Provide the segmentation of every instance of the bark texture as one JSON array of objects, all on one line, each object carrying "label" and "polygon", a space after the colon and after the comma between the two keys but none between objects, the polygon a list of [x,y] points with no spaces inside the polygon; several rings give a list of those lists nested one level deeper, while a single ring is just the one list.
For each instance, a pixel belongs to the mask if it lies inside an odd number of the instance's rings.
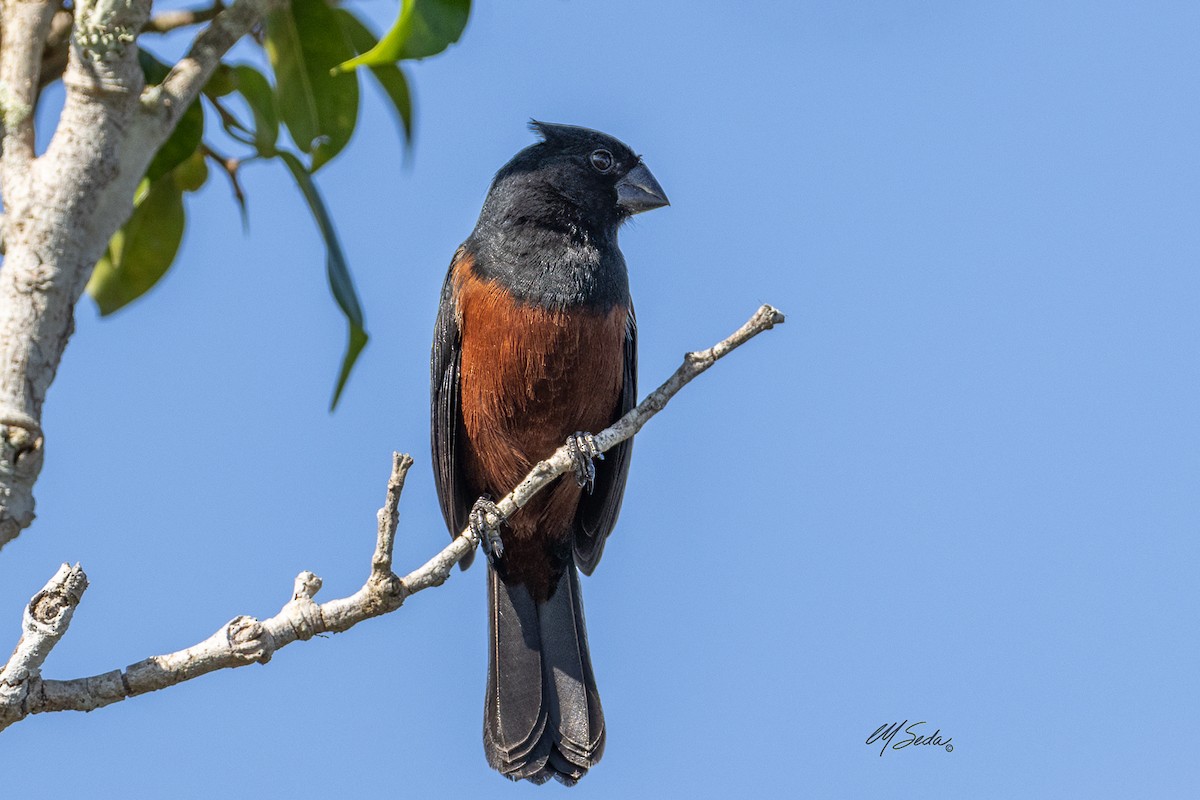
[{"label": "bark texture", "polygon": [[151,0],[81,0],[76,4],[64,80],[67,100],[47,151],[35,158],[33,116],[45,46],[58,5],[40,0],[5,0],[3,4],[3,42],[0,46],[0,123],[3,127],[0,183],[5,209],[3,229],[4,262],[0,272],[0,549],[34,521],[33,488],[43,463],[45,440],[40,423],[43,404],[74,326],[74,310],[92,270],[111,237],[131,214],[134,192],[151,159],[214,70],[223,54],[281,0],[239,0],[216,16],[161,86],[146,92],[136,50],[136,36],[148,23]]}]

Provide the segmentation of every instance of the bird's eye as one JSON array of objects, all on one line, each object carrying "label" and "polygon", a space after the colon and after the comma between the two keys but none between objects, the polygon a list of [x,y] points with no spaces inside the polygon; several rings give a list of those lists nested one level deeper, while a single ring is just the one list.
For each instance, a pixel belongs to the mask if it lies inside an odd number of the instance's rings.
[{"label": "bird's eye", "polygon": [[613,155],[608,150],[602,149],[597,149],[591,153],[590,158],[591,163],[594,168],[601,173],[605,173],[610,170],[614,162]]}]

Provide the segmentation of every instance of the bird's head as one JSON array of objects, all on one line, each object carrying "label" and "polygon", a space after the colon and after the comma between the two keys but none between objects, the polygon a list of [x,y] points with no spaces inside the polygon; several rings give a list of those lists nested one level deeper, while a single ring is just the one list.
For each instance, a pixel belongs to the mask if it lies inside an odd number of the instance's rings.
[{"label": "bird's head", "polygon": [[491,199],[517,201],[523,208],[552,216],[577,216],[591,225],[614,228],[632,215],[669,204],[664,191],[638,155],[622,142],[604,133],[581,127],[532,121],[531,128],[542,137],[541,141],[524,149],[499,171],[493,184]]}]

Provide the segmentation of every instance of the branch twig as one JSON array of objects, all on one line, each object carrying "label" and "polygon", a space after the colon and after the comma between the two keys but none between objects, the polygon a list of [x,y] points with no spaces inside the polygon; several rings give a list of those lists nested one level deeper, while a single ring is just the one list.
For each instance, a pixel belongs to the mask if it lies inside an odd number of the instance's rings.
[{"label": "branch twig", "polygon": [[[238,206],[244,231],[248,231],[249,222],[246,196],[237,173],[242,162],[238,159],[222,155],[214,150],[207,144],[202,143],[199,150],[207,157],[213,160],[225,174],[230,182],[233,195]],[[0,225],[0,234],[2,234],[3,227]]]},{"label": "branch twig", "polygon": [[[784,322],[784,314],[765,304],[740,328],[727,338],[708,349],[685,354],[684,361],[674,374],[633,409],[611,426],[595,434],[595,443],[602,453],[634,435],[675,396],[682,387],[709,368],[719,359],[760,333]],[[504,519],[508,518],[557,477],[573,469],[573,461],[565,443],[546,459],[536,464],[524,479],[507,495],[496,503]],[[418,570],[405,577],[405,584],[412,592],[443,583],[448,577],[453,566],[475,547],[475,543],[468,527],[446,548]]]},{"label": "branch twig", "polygon": [[284,4],[287,0],[236,0],[233,4],[216,14],[208,26],[197,35],[188,53],[174,65],[160,86],[147,90],[142,103],[156,127],[162,125],[164,116],[169,130],[200,92],[220,62],[221,57],[243,36],[248,32],[272,10]]},{"label": "branch twig", "polygon": [[[384,506],[378,512],[377,538],[367,582],[351,596],[317,604],[314,600],[322,581],[310,571],[296,577],[292,597],[275,616],[262,621],[246,616],[236,617],[203,642],[172,654],[148,658],[126,668],[90,677],[62,681],[41,679],[40,667],[54,645],[61,639],[88,582],[81,568],[64,566],[26,608],[24,633],[11,659],[0,673],[0,730],[32,714],[68,710],[86,711],[186,681],[217,670],[267,662],[282,646],[320,634],[342,632],[365,620],[397,610],[410,595],[445,582],[455,564],[478,544],[468,528],[420,568],[399,579],[391,567],[399,516],[398,503],[412,458],[395,453]],[[731,351],[762,332],[784,322],[784,316],[771,306],[763,306],[738,331],[709,349],[686,354],[683,363],[670,378],[612,426],[594,435],[602,452],[635,435],[680,389]],[[539,464],[498,505],[504,517],[510,516],[559,475],[573,468],[565,445]]]},{"label": "branch twig", "polygon": [[[51,648],[61,639],[87,579],[80,568],[63,566],[53,580],[34,598],[26,612],[26,630],[9,664],[0,675],[0,730],[30,714],[67,710],[90,710],[179,683],[221,669],[268,662],[277,650],[297,640],[307,640],[318,634],[344,631],[363,620],[398,609],[408,593],[391,569],[392,551],[398,519],[398,503],[412,458],[394,453],[386,500],[378,515],[377,543],[369,576],[363,587],[352,596],[318,604],[313,599],[322,586],[321,579],[307,570],[296,577],[291,598],[274,617],[261,621],[247,616],[236,617],[203,642],[171,654],[152,657],[125,668],[90,677],[62,681],[41,679],[39,668]],[[53,628],[44,624],[36,630],[32,621],[49,615],[38,610],[48,605],[46,598],[59,598],[50,606],[62,609]]]},{"label": "branch twig", "polygon": [[180,28],[212,21],[225,7],[221,0],[216,0],[213,5],[207,8],[184,10],[168,10],[155,15],[147,22],[142,31],[144,33],[166,33]]},{"label": "branch twig", "polygon": [[66,632],[74,611],[87,587],[87,577],[77,564],[74,568],[64,564],[42,590],[35,595],[25,610],[21,637],[7,664],[0,671],[0,726],[4,725],[4,719],[24,704],[29,685],[38,679],[41,667],[49,653]]}]

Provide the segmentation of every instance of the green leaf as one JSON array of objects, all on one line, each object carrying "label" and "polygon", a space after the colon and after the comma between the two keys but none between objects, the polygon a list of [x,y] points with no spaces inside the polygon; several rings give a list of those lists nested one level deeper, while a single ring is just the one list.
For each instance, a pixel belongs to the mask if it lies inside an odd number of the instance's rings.
[{"label": "green leaf", "polygon": [[185,192],[194,192],[199,190],[208,179],[209,172],[204,153],[198,150],[180,164],[173,172],[174,177],[179,188]]},{"label": "green leaf", "polygon": [[97,304],[102,315],[110,314],[138,298],[155,285],[174,261],[183,236],[185,217],[182,199],[183,192],[172,172],[149,184],[148,190],[142,192],[130,218],[110,241],[108,250],[97,264],[86,288]]},{"label": "green leaf", "polygon": [[368,336],[362,328],[351,325],[349,331],[349,339],[346,353],[343,359],[330,407],[331,412],[336,408],[355,362],[368,342]]},{"label": "green leaf", "polygon": [[359,66],[376,66],[404,59],[419,59],[438,54],[458,40],[465,28],[470,12],[470,0],[403,0],[400,14],[391,28],[369,52],[339,64],[336,69],[341,73]]},{"label": "green leaf", "polygon": [[255,122],[254,134],[256,147],[261,156],[270,157],[275,154],[279,130],[279,118],[275,93],[265,76],[252,67],[245,65],[234,66],[237,84],[237,90],[243,97],[253,113]]},{"label": "green leaf", "polygon": [[[406,148],[411,147],[413,132],[413,105],[407,77],[397,64],[384,64],[370,67],[372,74],[389,98],[402,126]],[[360,54],[366,53],[376,46],[377,38],[365,24],[352,13],[344,9],[337,9],[336,13],[356,52]]]},{"label": "green leaf", "polygon": [[332,74],[332,68],[355,53],[326,0],[292,0],[291,4],[268,14],[265,46],[274,71],[280,114],[297,146],[305,153],[311,153],[313,172],[336,156],[351,138],[356,124],[359,94],[357,81],[353,75]]},{"label": "green leaf", "polygon": [[236,90],[236,79],[233,68],[224,63],[219,63],[204,87],[203,92],[210,97],[217,98],[227,95]]},{"label": "green leaf", "polygon": [[[204,127],[203,111],[198,100],[192,102],[185,111],[174,130],[153,158],[147,170],[147,177],[153,182],[167,174],[195,152],[201,143]],[[169,72],[169,67],[147,51],[139,49],[138,53],[139,61],[148,84],[160,84]]]},{"label": "green leaf", "polygon": [[197,151],[203,138],[204,123],[202,110],[199,102],[192,102],[184,112],[175,129],[153,158],[147,170],[146,176],[152,181],[156,181],[167,174]]},{"label": "green leaf", "polygon": [[399,66],[371,67],[372,73],[391,101],[392,105],[403,128],[406,148],[411,148],[413,140],[413,103],[406,75]]},{"label": "green leaf", "polygon": [[327,209],[310,175],[296,155],[286,151],[280,151],[279,155],[288,167],[302,192],[317,223],[325,242],[327,255],[326,266],[331,289],[337,303],[347,320],[349,329],[348,345],[343,359],[331,404],[331,411],[336,407],[353,366],[367,341],[362,311],[348,267]]}]

